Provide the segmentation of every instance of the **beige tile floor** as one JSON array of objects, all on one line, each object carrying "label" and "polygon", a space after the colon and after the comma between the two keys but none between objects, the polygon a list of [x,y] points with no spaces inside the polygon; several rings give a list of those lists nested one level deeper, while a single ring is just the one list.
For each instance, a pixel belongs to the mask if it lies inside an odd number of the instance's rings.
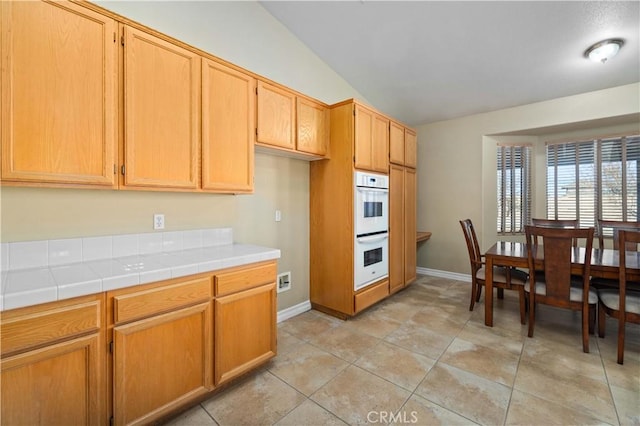
[{"label": "beige tile floor", "polygon": [[342,321],[315,311],[310,311],[280,323],[278,327],[278,355],[266,365],[199,405],[179,415],[167,424],[174,425],[281,425],[408,424],[426,425],[447,424],[518,425],[585,424],[640,425],[640,326],[628,325],[624,366],[616,364],[616,322],[608,318],[606,339],[590,336],[590,354],[582,353],[579,313],[543,306],[538,309],[534,338],[528,338],[526,326],[520,326],[516,292],[505,292],[505,299],[495,302],[493,329],[484,326],[483,298],[473,312],[468,311],[470,284],[441,278],[422,276],[408,288],[351,320]]}]

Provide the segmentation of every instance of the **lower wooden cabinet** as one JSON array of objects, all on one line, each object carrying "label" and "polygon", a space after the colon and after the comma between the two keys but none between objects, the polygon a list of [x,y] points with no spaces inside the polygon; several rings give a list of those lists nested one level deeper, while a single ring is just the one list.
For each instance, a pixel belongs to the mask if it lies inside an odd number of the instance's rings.
[{"label": "lower wooden cabinet", "polygon": [[5,425],[29,425],[48,424],[71,425],[94,425],[104,424],[106,420],[105,405],[106,397],[105,374],[105,345],[103,322],[102,295],[46,304],[38,307],[22,308],[2,313],[2,325],[0,331],[2,340],[0,418]]},{"label": "lower wooden cabinet", "polygon": [[216,385],[224,383],[246,372],[274,356],[276,352],[275,308],[276,290],[275,279],[273,283],[215,299],[215,339],[216,343],[215,360],[215,373]]},{"label": "lower wooden cabinet", "polygon": [[354,295],[354,300],[355,312],[357,313],[385,298],[389,295],[389,280],[386,280],[370,286]]},{"label": "lower wooden cabinet", "polygon": [[115,424],[143,424],[159,417],[193,398],[207,393],[212,387],[211,370],[212,366],[211,315],[211,303],[207,301],[198,305],[156,316],[114,328],[113,374],[114,414]]},{"label": "lower wooden cabinet", "polygon": [[276,352],[276,280],[277,268],[275,262],[267,262],[247,267],[233,269],[218,274],[214,277],[215,299],[214,339],[216,343],[215,348],[215,382],[216,386],[226,382],[246,372],[274,356]]},{"label": "lower wooden cabinet", "polygon": [[229,269],[132,287],[84,297],[2,312],[0,320],[1,379],[0,411],[2,425],[150,424],[202,399],[217,386],[253,369],[276,354],[276,261],[267,261]]}]

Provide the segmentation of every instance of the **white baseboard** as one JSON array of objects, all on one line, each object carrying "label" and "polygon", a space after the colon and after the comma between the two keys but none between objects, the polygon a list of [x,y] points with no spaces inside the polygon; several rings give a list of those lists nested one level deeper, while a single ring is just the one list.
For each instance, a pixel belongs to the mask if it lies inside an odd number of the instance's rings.
[{"label": "white baseboard", "polygon": [[300,314],[305,312],[311,310],[311,304],[309,300],[307,300],[291,307],[278,311],[277,316],[277,322],[279,323]]},{"label": "white baseboard", "polygon": [[417,273],[423,275],[435,276],[436,277],[451,279],[468,282],[471,282],[471,276],[467,274],[463,274],[446,271],[431,269],[429,268],[417,267]]}]

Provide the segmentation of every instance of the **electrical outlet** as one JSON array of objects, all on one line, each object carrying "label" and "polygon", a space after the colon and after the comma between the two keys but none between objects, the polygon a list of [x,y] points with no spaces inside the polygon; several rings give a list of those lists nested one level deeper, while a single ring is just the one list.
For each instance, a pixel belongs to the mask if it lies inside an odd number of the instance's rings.
[{"label": "electrical outlet", "polygon": [[280,222],[282,219],[282,215],[281,210],[275,210],[275,220],[276,222]]},{"label": "electrical outlet", "polygon": [[277,293],[287,291],[291,289],[291,272],[285,272],[280,274],[279,274],[277,278]]},{"label": "electrical outlet", "polygon": [[164,229],[165,227],[165,219],[164,214],[154,214],[153,219],[153,229],[156,230]]}]

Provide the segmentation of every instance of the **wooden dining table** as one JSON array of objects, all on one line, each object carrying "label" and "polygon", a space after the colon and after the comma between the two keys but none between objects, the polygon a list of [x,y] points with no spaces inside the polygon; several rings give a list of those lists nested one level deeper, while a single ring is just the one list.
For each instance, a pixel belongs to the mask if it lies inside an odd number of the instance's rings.
[{"label": "wooden dining table", "polygon": [[[485,254],[486,269],[485,276],[485,326],[493,326],[493,266],[528,268],[528,254],[526,243],[517,242],[497,241]],[[619,252],[615,250],[594,248],[592,251],[590,276],[595,277],[613,279],[619,279]],[[631,275],[630,280],[640,281],[640,252],[629,252],[626,257],[626,268]],[[581,247],[572,248],[573,267],[576,274],[581,274],[585,248]],[[543,266],[543,250],[537,250],[536,269]]]}]

